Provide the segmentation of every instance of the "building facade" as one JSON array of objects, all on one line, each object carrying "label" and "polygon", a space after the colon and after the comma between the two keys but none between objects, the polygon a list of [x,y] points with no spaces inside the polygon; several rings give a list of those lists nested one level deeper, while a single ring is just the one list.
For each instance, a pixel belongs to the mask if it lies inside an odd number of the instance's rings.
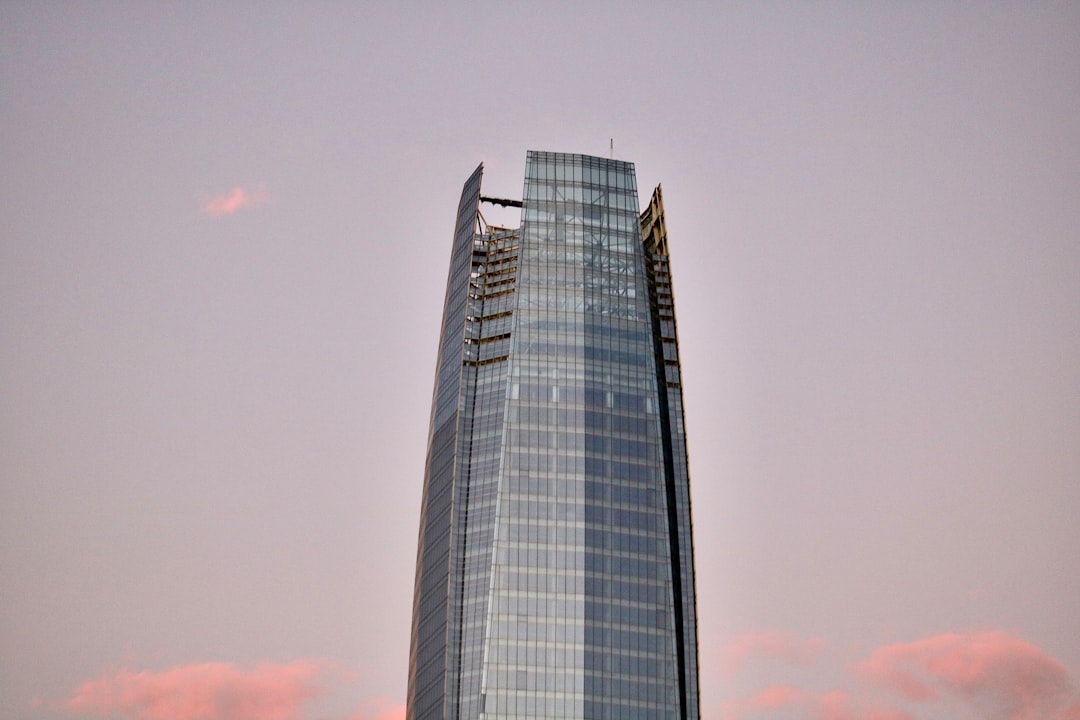
[{"label": "building facade", "polygon": [[496,201],[522,207],[519,228],[487,226],[480,211],[482,165],[465,182],[458,210],[439,346],[422,504],[411,639],[407,717],[413,720],[572,718],[587,720],[666,720],[699,718],[695,587],[686,447],[678,349],[662,198],[658,186],[644,212],[639,211],[634,165],[616,160],[558,153],[528,152],[523,201]]}]

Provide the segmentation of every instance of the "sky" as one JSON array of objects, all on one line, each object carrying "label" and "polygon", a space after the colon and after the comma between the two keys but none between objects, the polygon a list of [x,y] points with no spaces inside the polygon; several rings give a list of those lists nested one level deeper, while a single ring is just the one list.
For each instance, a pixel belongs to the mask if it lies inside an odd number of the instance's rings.
[{"label": "sky", "polygon": [[1080,4],[1073,2],[776,2],[749,3],[3,2],[0,17],[0,720],[400,720],[403,716],[418,517],[439,322],[457,200],[463,180],[483,161],[485,195],[520,198],[526,150],[581,152],[636,162],[641,194],[663,182],[683,361],[695,531],[703,716],[707,720],[1077,720],[1080,716],[1080,85]]}]

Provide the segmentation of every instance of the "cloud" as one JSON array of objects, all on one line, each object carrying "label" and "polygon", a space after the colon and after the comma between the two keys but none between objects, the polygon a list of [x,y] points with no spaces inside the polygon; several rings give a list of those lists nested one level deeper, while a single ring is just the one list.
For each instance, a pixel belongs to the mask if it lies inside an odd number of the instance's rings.
[{"label": "cloud", "polygon": [[202,209],[205,214],[214,217],[219,217],[232,214],[245,207],[256,207],[266,202],[265,187],[261,184],[250,190],[238,185],[225,193],[218,194],[204,203]]},{"label": "cloud", "polygon": [[[912,720],[927,711],[958,718],[985,720],[1080,720],[1080,695],[1064,666],[1033,644],[1001,630],[963,634],[949,633],[881,647],[846,667],[842,659],[822,655],[823,642],[778,631],[737,637],[723,648],[730,673],[747,657],[764,656],[798,664],[815,663],[814,675],[822,681],[822,673],[834,674],[833,683],[814,688],[783,683],[783,676],[773,676],[777,681],[754,692],[722,700],[720,717],[726,720],[754,720],[781,715],[802,720]],[[772,669],[784,671],[783,665]]]},{"label": "cloud", "polygon": [[737,672],[746,658],[758,656],[784,660],[798,665],[807,665],[813,662],[820,654],[824,646],[823,641],[817,638],[808,638],[776,630],[766,632],[741,635],[731,639],[721,651],[723,672],[729,676]]},{"label": "cloud", "polygon": [[303,704],[320,692],[314,681],[323,667],[312,661],[300,660],[285,664],[262,663],[248,672],[229,663],[211,662],[174,667],[160,672],[119,670],[82,684],[63,705],[72,714],[87,717],[111,717],[116,715],[127,720],[298,720]]},{"label": "cloud", "polygon": [[892,644],[876,650],[858,666],[859,670],[878,684],[912,701],[926,704],[942,699],[957,698],[979,709],[985,717],[1004,720],[1046,720],[1050,718],[1068,718],[1073,709],[1062,708],[1071,698],[1069,678],[1063,666],[1034,645],[1002,631],[968,634],[944,634],[906,643]]}]

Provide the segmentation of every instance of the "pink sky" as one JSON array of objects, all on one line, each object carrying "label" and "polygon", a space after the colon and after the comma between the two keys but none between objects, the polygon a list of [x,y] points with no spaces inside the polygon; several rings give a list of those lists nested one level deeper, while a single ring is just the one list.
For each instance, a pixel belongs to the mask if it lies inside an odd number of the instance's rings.
[{"label": "pink sky", "polygon": [[[637,164],[640,188],[664,184],[685,378],[696,540],[705,717],[714,720],[1077,720],[1080,679],[1080,444],[1080,47],[1077,3],[945,5],[921,1],[898,4],[727,3],[716,7],[609,3],[401,8],[391,2],[303,7],[0,4],[0,596],[0,716],[23,720],[142,719],[390,720],[402,716],[420,491],[436,345],[455,206],[463,179],[483,160],[487,195],[520,198],[526,149],[613,154]],[[515,212],[491,209],[490,223],[517,224]]]}]

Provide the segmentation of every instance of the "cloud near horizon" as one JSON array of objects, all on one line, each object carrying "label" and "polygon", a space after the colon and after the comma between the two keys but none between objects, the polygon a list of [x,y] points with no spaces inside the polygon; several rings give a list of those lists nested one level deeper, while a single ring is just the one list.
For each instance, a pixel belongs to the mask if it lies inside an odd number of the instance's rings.
[{"label": "cloud near horizon", "polygon": [[211,217],[219,217],[233,214],[243,208],[248,207],[256,207],[265,203],[267,199],[264,186],[260,184],[251,190],[241,186],[237,186],[225,193],[218,194],[205,202],[202,208],[203,213]]},{"label": "cloud near horizon", "polygon": [[116,715],[127,720],[299,720],[304,704],[319,694],[320,688],[313,682],[326,666],[311,660],[299,660],[285,664],[263,663],[248,671],[239,669],[231,663],[211,662],[172,667],[160,672],[119,670],[82,684],[63,705],[72,714],[85,717],[112,717]]},{"label": "cloud near horizon", "polygon": [[969,634],[944,634],[908,643],[896,643],[876,650],[856,668],[878,684],[914,702],[931,703],[943,698],[955,698],[986,713],[985,717],[1012,720],[1045,720],[1049,718],[1073,719],[1080,713],[1080,703],[1074,695],[1068,675],[1064,667],[1033,644],[999,630]]},{"label": "cloud near horizon", "polygon": [[[722,704],[724,720],[741,720],[770,717],[774,711],[786,711],[806,720],[915,720],[917,708],[936,708],[940,712],[962,712],[967,720],[1080,720],[1080,699],[1075,682],[1060,663],[1027,641],[1000,630],[963,634],[947,633],[905,643],[895,643],[877,649],[850,668],[851,687],[820,692],[785,684],[768,685],[747,697],[730,699]],[[783,633],[766,633],[747,637],[731,645],[734,660],[756,653],[787,661],[806,656],[789,650],[802,647],[794,636]]]}]

